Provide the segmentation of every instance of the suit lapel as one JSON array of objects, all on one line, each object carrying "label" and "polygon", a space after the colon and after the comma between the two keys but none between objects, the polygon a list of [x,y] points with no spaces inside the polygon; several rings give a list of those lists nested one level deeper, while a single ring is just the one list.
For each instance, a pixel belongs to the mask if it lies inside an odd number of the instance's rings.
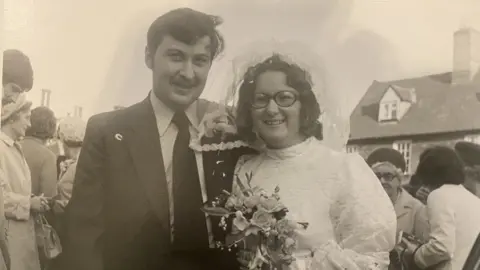
[{"label": "suit lapel", "polygon": [[147,198],[156,214],[165,226],[170,226],[169,217],[169,198],[163,159],[158,130],[154,113],[149,98],[132,107],[133,112],[129,114],[132,118],[128,120],[129,126],[129,134],[127,141],[137,174],[146,192]]}]

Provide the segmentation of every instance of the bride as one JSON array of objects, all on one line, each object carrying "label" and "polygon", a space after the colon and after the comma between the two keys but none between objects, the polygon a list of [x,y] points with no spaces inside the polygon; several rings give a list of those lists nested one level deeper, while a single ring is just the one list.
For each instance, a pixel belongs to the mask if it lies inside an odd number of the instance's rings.
[{"label": "bride", "polygon": [[[377,178],[358,154],[347,154],[339,150],[344,146],[347,137],[335,111],[334,104],[329,98],[322,79],[322,72],[306,62],[317,63],[313,54],[308,54],[306,50],[296,48],[289,50],[276,45],[268,45],[264,51],[256,46],[243,64],[243,74],[239,80],[236,106],[236,122],[239,135],[251,145],[255,145],[260,153],[256,155],[244,156],[238,161],[235,172],[241,181],[248,181],[243,176],[250,173],[249,184],[271,191],[280,186],[280,197],[289,210],[288,214],[294,220],[305,221],[309,223],[308,229],[297,234],[298,247],[295,253],[296,260],[286,269],[346,269],[350,270],[387,269],[389,262],[389,253],[395,245],[396,231],[396,217],[392,205]],[[240,188],[234,184],[233,190]]]}]

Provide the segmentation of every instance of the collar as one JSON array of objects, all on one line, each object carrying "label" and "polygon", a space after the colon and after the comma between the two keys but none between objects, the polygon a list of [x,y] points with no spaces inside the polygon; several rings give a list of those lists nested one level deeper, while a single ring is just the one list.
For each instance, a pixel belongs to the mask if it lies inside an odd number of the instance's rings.
[{"label": "collar", "polygon": [[[152,105],[156,120],[159,131],[160,138],[162,137],[166,131],[170,124],[175,113],[174,111],[167,106],[159,99],[155,95],[152,90],[150,93],[150,100]],[[198,133],[199,127],[199,120],[197,114],[197,101],[195,101],[184,111],[191,124],[196,130]]]},{"label": "collar", "polygon": [[408,210],[412,208],[411,201],[414,200],[413,196],[412,196],[402,188],[394,205],[394,208],[397,213],[397,214],[401,214],[404,211]]},{"label": "collar", "polygon": [[11,147],[14,146],[15,142],[14,140],[5,133],[2,131],[0,131],[0,140],[4,142],[7,145]]}]

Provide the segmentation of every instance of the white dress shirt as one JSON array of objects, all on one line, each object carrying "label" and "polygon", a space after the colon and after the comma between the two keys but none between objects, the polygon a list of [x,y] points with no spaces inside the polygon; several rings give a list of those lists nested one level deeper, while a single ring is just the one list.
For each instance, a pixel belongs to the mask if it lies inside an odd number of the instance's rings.
[{"label": "white dress shirt", "polygon": [[[172,164],[174,144],[178,133],[178,129],[172,121],[175,112],[172,110],[156,97],[152,90],[149,94],[157,124],[158,131],[160,138],[160,143],[162,150],[162,154],[166,176],[167,185],[169,197],[170,221],[172,233],[172,240],[173,242],[174,214],[173,185],[173,168]],[[199,117],[197,107],[199,102],[195,101],[185,110],[185,113],[190,122],[190,132],[191,138],[197,137],[199,132],[198,128],[201,120]],[[203,157],[201,152],[195,152],[196,159],[203,201],[206,202],[208,198],[206,188],[203,166]],[[213,246],[213,238],[210,221],[207,215],[207,224],[210,246]]]}]

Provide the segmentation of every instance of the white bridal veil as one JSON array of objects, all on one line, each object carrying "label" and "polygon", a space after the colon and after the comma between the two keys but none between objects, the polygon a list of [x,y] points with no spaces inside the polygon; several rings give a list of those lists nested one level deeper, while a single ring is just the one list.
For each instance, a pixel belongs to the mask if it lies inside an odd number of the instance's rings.
[{"label": "white bridal veil", "polygon": [[253,66],[265,60],[274,54],[280,54],[283,59],[289,63],[295,64],[305,70],[310,74],[313,91],[320,106],[321,112],[319,120],[323,126],[323,133],[324,143],[331,148],[338,150],[344,149],[349,136],[349,119],[344,119],[341,114],[341,109],[339,105],[341,98],[340,92],[328,87],[326,71],[321,57],[306,45],[298,42],[290,41],[286,42],[275,40],[266,40],[252,43],[247,47],[240,51],[231,61],[230,69],[225,71],[226,85],[222,88],[226,90],[226,95],[223,101],[226,104],[235,106],[238,99],[238,89],[243,81],[243,77],[248,68]]}]

